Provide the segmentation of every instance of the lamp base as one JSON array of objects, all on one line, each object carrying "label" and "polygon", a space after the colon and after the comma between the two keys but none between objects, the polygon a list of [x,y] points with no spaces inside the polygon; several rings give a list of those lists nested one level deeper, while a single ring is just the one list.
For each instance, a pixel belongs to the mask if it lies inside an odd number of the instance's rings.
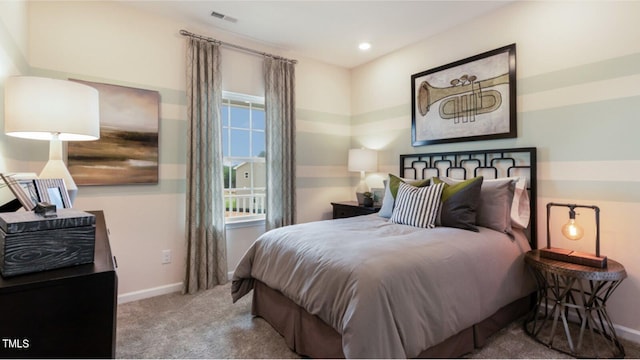
[{"label": "lamp base", "polygon": [[541,258],[542,257],[560,261],[600,268],[607,268],[607,257],[597,256],[590,254],[559,248],[544,248],[539,250]]},{"label": "lamp base", "polygon": [[63,179],[67,191],[69,195],[70,203],[73,205],[78,189],[62,158],[62,142],[56,133],[50,141],[50,146],[49,159],[39,176],[42,179],[56,179],[58,178]]}]

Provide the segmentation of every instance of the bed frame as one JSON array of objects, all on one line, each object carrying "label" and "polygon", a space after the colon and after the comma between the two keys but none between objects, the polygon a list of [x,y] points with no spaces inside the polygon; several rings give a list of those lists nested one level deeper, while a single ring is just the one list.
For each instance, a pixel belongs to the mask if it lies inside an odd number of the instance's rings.
[{"label": "bed frame", "polygon": [[531,220],[526,233],[532,248],[537,248],[537,223],[536,219],[537,199],[537,160],[535,147],[518,148],[489,150],[479,150],[418,154],[400,155],[400,177],[418,179],[424,179],[436,176],[446,176],[464,180],[481,175],[486,179],[491,179],[515,176],[522,176],[527,178],[527,190],[529,191]]},{"label": "bed frame", "polygon": [[[537,194],[536,147],[490,150],[480,150],[400,155],[400,176],[419,179],[442,175],[463,179],[481,175],[487,178],[495,178],[513,176],[526,176],[528,180],[527,187],[530,197],[531,217],[528,235],[532,248],[536,248],[536,198]],[[270,288],[262,282],[255,280],[253,293],[252,314],[263,318],[284,337],[287,345],[298,354],[314,358],[344,358],[341,335],[315,315],[309,313],[278,291]],[[423,351],[418,357],[433,357],[449,358],[458,357],[483,346],[490,336],[508,324],[526,314],[532,304],[530,296],[526,296],[502,308],[486,319],[464,330],[440,343]]]}]

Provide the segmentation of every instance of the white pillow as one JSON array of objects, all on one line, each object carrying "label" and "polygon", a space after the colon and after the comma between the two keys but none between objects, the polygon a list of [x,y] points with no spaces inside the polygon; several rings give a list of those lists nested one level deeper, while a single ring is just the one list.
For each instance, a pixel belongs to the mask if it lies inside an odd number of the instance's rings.
[{"label": "white pillow", "polygon": [[390,221],[394,223],[426,228],[434,228],[441,202],[441,196],[445,183],[434,184],[426,187],[417,187],[401,182],[399,185],[398,193],[395,202],[395,206]]},{"label": "white pillow", "polygon": [[511,208],[511,218],[512,226],[516,228],[525,229],[529,226],[530,216],[530,201],[526,185],[527,181],[525,177],[519,177],[519,179],[516,183],[515,187],[513,200]]}]

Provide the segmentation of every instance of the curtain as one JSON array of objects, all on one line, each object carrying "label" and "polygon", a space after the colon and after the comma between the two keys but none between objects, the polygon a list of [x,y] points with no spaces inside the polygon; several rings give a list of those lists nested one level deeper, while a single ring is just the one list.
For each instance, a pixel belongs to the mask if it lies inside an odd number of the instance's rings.
[{"label": "curtain", "polygon": [[266,146],[267,187],[266,212],[266,229],[268,230],[295,223],[296,204],[295,187],[295,79],[294,64],[287,60],[265,57],[264,64],[265,88]]},{"label": "curtain", "polygon": [[224,224],[223,170],[220,109],[222,100],[219,45],[190,37],[187,48],[187,90],[188,136],[186,207],[186,229],[187,251],[185,285],[183,292],[192,294],[199,290],[208,289],[227,282],[226,242]]}]

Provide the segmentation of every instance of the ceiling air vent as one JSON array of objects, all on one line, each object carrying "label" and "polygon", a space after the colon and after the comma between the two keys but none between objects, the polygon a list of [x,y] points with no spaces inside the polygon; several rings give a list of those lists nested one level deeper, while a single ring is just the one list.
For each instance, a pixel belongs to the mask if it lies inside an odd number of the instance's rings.
[{"label": "ceiling air vent", "polygon": [[234,23],[238,22],[236,21],[238,20],[234,18],[218,12],[212,11],[210,16],[220,19],[224,20]]}]

